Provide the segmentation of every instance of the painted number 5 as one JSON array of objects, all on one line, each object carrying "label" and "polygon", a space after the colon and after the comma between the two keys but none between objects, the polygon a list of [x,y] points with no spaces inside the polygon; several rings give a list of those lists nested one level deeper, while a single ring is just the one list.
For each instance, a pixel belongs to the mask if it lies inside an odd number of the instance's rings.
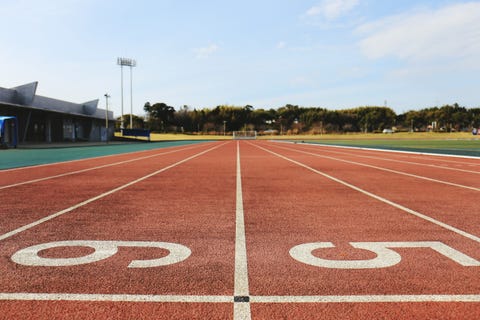
[{"label": "painted number 5", "polygon": [[[116,254],[119,247],[144,247],[165,249],[169,251],[168,255],[160,258],[149,260],[134,260],[127,266],[130,268],[146,268],[164,266],[180,262],[188,258],[191,253],[190,249],[182,245],[173,243],[161,242],[125,241],[103,241],[78,240],[74,241],[62,241],[40,244],[25,248],[18,251],[10,258],[18,264],[29,266],[46,266],[50,267],[67,266],[73,266],[91,263],[106,259]],[[37,254],[43,250],[51,249],[59,247],[89,247],[94,249],[94,252],[84,256],[72,258],[49,258],[41,257]]]},{"label": "painted number 5", "polygon": [[355,248],[371,251],[377,255],[375,258],[367,260],[333,260],[320,258],[313,255],[311,251],[324,248],[334,248],[335,246],[330,242],[326,242],[308,243],[295,246],[290,251],[290,255],[295,259],[303,263],[324,268],[347,269],[363,269],[384,268],[393,266],[397,264],[401,261],[401,255],[390,248],[429,248],[458,263],[463,266],[480,266],[480,262],[456,250],[441,242],[435,241],[423,241],[419,242],[350,242],[350,245]]}]

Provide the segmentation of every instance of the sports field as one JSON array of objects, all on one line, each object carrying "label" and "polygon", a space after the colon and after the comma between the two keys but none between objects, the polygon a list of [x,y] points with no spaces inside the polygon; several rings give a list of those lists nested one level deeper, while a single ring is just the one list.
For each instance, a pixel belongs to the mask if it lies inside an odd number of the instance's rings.
[{"label": "sports field", "polygon": [[1,208],[0,215],[0,319],[478,319],[480,314],[480,218],[477,199],[480,191],[480,158],[459,157],[345,148],[331,146],[251,140],[208,142],[132,152],[0,171]]}]

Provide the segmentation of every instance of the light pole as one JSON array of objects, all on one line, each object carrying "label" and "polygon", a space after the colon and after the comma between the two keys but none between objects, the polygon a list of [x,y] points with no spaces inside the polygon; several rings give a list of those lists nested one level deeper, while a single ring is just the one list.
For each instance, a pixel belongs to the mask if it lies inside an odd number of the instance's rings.
[{"label": "light pole", "polygon": [[223,123],[224,127],[223,125],[224,136],[226,136],[226,122],[224,119]]},{"label": "light pole", "polygon": [[132,68],[136,66],[136,61],[133,59],[127,58],[123,58],[119,57],[118,59],[117,57],[117,64],[120,65],[121,69],[121,109],[122,113],[121,118],[121,126],[122,130],[124,128],[123,109],[123,66],[129,66],[130,68],[130,102],[131,106],[130,115],[130,127],[132,130],[133,126],[133,121],[132,117],[133,111],[133,87],[132,72]]},{"label": "light pole", "polygon": [[103,96],[105,96],[106,102],[106,110],[105,114],[106,134],[106,143],[108,144],[109,127],[108,120],[108,100],[110,97],[111,96],[107,93]]}]

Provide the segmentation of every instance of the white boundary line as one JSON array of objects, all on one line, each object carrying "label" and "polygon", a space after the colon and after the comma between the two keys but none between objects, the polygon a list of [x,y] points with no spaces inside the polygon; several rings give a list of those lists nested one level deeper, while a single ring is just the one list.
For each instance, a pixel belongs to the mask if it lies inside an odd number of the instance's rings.
[{"label": "white boundary line", "polygon": [[392,173],[406,176],[429,181],[432,182],[443,184],[456,187],[467,189],[475,191],[480,191],[480,188],[473,187],[441,180],[430,178],[409,173],[395,170],[376,166],[368,164],[347,160],[314,153],[302,150],[298,150],[293,148],[277,147],[279,148],[296,152],[311,155],[318,157],[323,158],[355,165],[362,166],[379,170]]},{"label": "white boundary line", "polygon": [[99,195],[86,200],[75,205],[55,213],[49,215],[43,218],[29,224],[23,226],[11,231],[4,234],[0,235],[0,241],[4,240],[17,234],[32,228],[57,217],[75,210],[90,203],[98,200],[131,186],[147,179],[160,173],[170,169],[188,161],[206,153],[217,148],[224,145],[224,143],[208,149],[184,159],[175,163],[165,167],[152,173],[137,179]]},{"label": "white boundary line", "polygon": [[[456,171],[474,174],[480,174],[480,171],[475,171],[445,166],[432,164],[423,163],[394,159],[362,154],[353,154],[345,152],[331,150],[321,149],[322,152],[326,152],[343,155],[350,156],[354,156],[360,158],[372,159],[384,161],[391,162],[421,166],[436,168],[445,170]],[[466,166],[480,166],[480,162],[479,164],[456,162],[458,161],[448,161],[441,159],[442,162],[448,164],[450,163],[459,165],[460,164]],[[319,145],[313,144],[302,143],[303,146],[310,146],[315,147]],[[376,149],[372,151],[377,151]],[[425,159],[424,157],[420,159]]]},{"label": "white boundary line", "polygon": [[[83,302],[139,302],[162,303],[233,303],[237,305],[241,303],[234,303],[234,297],[226,295],[150,295],[128,294],[87,294],[65,293],[0,293],[0,301],[60,301]],[[480,303],[480,294],[468,294],[464,295],[452,294],[427,294],[425,295],[359,295],[305,296],[250,296],[250,303],[408,303],[437,302],[452,303],[457,302]],[[245,319],[243,318],[234,318],[237,319]]]},{"label": "white boundary line", "polygon": [[240,301],[236,301],[234,304],[234,320],[246,320],[251,319],[249,296],[248,270],[245,229],[243,204],[242,181],[240,159],[240,146],[237,140],[236,175],[236,228],[235,251],[235,264],[234,287],[234,296],[240,298]]},{"label": "white boundary line", "polygon": [[232,296],[227,296],[221,295],[217,296],[213,295],[149,295],[127,294],[85,294],[63,293],[0,293],[0,300],[44,301],[64,301],[107,302],[144,302],[177,303],[232,303],[234,299]]},{"label": "white boundary line", "polygon": [[[68,172],[56,175],[40,178],[8,185],[0,186],[0,190],[19,186],[34,183],[48,180],[67,176],[86,172],[94,170],[101,169],[117,165],[125,164],[131,162],[143,160],[150,158],[178,152],[195,148],[196,147],[188,147],[180,149],[172,150],[161,153],[156,154],[128,160],[107,164],[95,167],[88,168],[80,170]],[[90,158],[87,160],[93,160],[99,158]],[[101,158],[103,157],[98,157]]]},{"label": "white boundary line", "polygon": [[436,156],[443,157],[461,158],[470,159],[475,159],[479,161],[480,157],[470,156],[459,155],[447,154],[434,153],[420,152],[411,151],[395,150],[385,149],[360,147],[350,146],[331,145],[327,144],[320,144],[304,142],[280,141],[282,140],[267,140],[271,142],[284,143],[299,143],[307,145],[328,147],[348,149],[356,149],[370,151],[390,152],[395,153],[413,154],[420,155]]},{"label": "white boundary line", "polygon": [[480,295],[475,294],[467,295],[439,295],[434,294],[430,295],[347,295],[325,296],[252,296],[252,303],[389,303],[412,302],[480,302]]},{"label": "white boundary line", "polygon": [[449,225],[433,218],[408,208],[387,199],[374,194],[355,186],[344,181],[322,172],[315,169],[304,164],[257,145],[251,144],[252,145],[267,152],[276,156],[313,172],[322,176],[366,195],[370,197],[385,203],[389,205],[399,209],[419,218],[423,219],[443,228],[456,233],[469,239],[480,243],[480,237],[474,235],[462,230]]}]

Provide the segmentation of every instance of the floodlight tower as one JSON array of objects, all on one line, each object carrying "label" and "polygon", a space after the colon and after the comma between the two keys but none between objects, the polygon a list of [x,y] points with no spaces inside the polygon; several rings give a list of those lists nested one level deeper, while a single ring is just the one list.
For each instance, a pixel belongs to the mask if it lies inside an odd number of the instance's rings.
[{"label": "floodlight tower", "polygon": [[133,121],[132,117],[133,111],[133,89],[132,72],[132,68],[136,66],[136,62],[134,59],[118,57],[117,60],[117,64],[120,65],[121,69],[121,114],[122,112],[121,119],[121,127],[123,130],[124,126],[123,120],[124,122],[123,113],[124,115],[123,108],[123,66],[129,66],[130,68],[130,100],[131,104],[130,117],[130,128],[133,128]]}]

